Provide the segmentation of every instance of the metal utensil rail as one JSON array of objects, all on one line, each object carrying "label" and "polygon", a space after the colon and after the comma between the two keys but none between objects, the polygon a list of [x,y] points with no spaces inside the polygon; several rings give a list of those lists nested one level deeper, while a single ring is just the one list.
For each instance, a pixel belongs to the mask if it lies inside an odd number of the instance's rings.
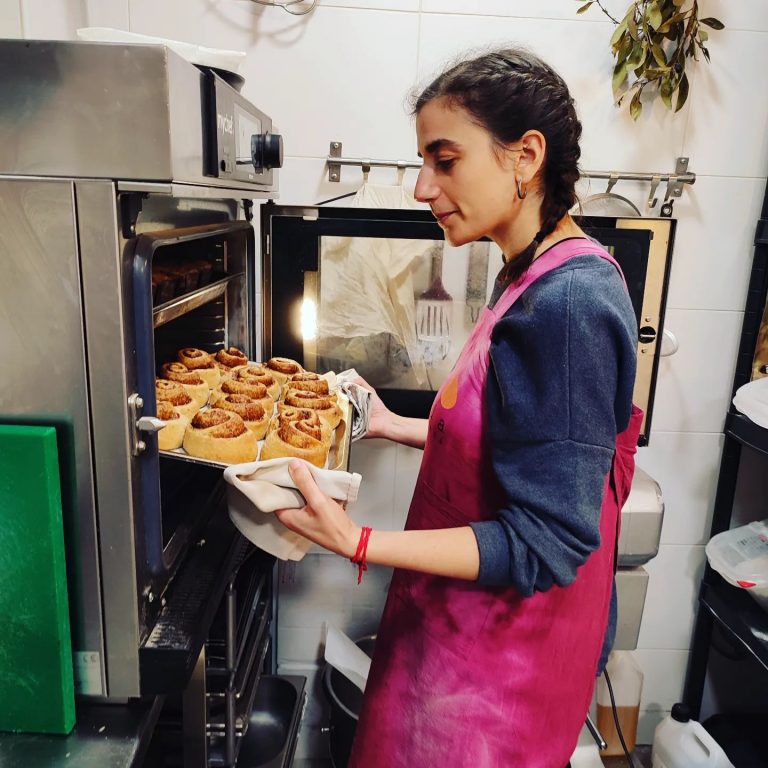
[{"label": "metal utensil rail", "polygon": [[[671,173],[660,173],[621,171],[580,171],[583,178],[608,180],[606,192],[610,192],[620,180],[649,182],[650,186],[648,201],[648,208],[654,208],[658,202],[657,191],[660,184],[667,184],[661,212],[663,216],[671,216],[674,199],[681,198],[684,185],[691,185],[695,183],[696,175],[688,170],[689,157],[677,157],[675,171]],[[397,160],[362,158],[342,157],[342,142],[332,141],[326,161],[328,172],[328,181],[336,183],[341,181],[341,166],[361,167],[365,176],[372,167],[387,167],[401,170],[421,168],[423,162],[416,160]]]}]

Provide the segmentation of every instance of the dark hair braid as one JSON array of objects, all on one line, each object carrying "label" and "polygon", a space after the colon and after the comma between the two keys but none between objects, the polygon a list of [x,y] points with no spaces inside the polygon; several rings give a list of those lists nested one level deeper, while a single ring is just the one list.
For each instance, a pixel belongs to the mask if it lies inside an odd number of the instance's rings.
[{"label": "dark hair braid", "polygon": [[577,117],[573,100],[563,79],[550,67],[534,55],[519,49],[510,48],[493,51],[455,65],[436,78],[415,100],[412,111],[417,114],[425,104],[439,97],[447,97],[463,108],[482,126],[488,130],[501,152],[509,144],[519,140],[527,130],[539,130],[547,141],[542,173],[543,200],[540,211],[540,228],[531,243],[519,253],[508,258],[500,279],[507,283],[517,281],[528,269],[540,244],[557,226],[576,201],[575,185],[579,178],[579,169],[581,125]]}]

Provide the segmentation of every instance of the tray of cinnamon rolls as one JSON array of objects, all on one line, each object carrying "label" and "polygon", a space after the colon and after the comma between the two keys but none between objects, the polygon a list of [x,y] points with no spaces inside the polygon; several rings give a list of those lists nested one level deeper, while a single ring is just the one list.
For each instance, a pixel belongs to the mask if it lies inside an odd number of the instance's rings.
[{"label": "tray of cinnamon rolls", "polygon": [[161,454],[182,460],[223,467],[234,464],[285,457],[302,458],[321,468],[346,470],[348,466],[351,410],[349,400],[335,385],[333,373],[321,375],[305,370],[297,361],[276,356],[263,363],[250,362],[241,350],[231,347],[212,354],[190,346],[178,351],[176,360],[163,363],[156,381],[157,417],[167,423],[157,434]]}]

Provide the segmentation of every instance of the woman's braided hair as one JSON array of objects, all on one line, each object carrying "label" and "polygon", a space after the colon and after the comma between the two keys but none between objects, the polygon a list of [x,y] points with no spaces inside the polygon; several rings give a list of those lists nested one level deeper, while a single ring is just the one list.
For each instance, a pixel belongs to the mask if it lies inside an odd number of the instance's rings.
[{"label": "woman's braided hair", "polygon": [[412,113],[417,114],[424,105],[436,98],[446,97],[469,113],[477,123],[487,129],[500,149],[519,140],[527,130],[539,130],[546,139],[546,146],[541,185],[543,196],[540,212],[540,228],[532,242],[521,252],[509,258],[500,278],[507,283],[515,282],[524,274],[532,262],[537,247],[547,237],[576,202],[575,185],[579,178],[578,162],[581,154],[579,144],[582,128],[576,114],[574,102],[563,79],[550,67],[533,54],[519,49],[505,48],[484,54],[451,67],[438,77],[415,98]]}]

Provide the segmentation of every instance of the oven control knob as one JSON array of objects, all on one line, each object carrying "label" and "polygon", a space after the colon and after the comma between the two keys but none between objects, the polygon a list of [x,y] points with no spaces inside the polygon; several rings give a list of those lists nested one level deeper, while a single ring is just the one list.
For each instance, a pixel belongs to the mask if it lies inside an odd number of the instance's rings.
[{"label": "oven control knob", "polygon": [[251,138],[251,152],[254,168],[258,171],[282,167],[283,161],[283,145],[282,136],[278,134],[265,133],[267,134],[254,134]]}]

